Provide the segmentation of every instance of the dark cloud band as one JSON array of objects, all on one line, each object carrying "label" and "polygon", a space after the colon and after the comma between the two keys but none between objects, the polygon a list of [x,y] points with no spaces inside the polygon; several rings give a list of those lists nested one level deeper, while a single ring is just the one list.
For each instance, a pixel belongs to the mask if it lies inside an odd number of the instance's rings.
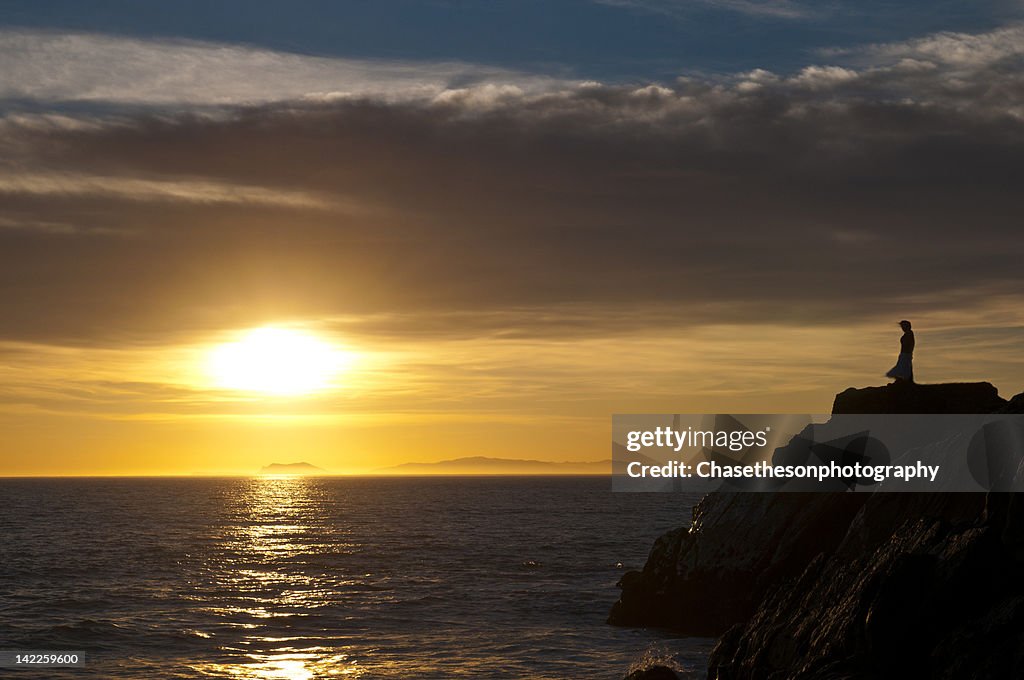
[{"label": "dark cloud band", "polygon": [[350,332],[371,334],[563,336],[714,323],[839,323],[886,311],[976,306],[992,295],[1021,296],[1020,180],[1024,171],[1024,80],[1012,41],[977,47],[977,58],[941,59],[942,43],[855,68],[809,68],[787,78],[762,71],[717,81],[682,80],[669,86],[571,85],[545,92],[477,85],[424,99],[367,98],[267,105],[205,113],[122,116],[110,123],[7,116],[0,133],[6,159],[0,178],[0,289],[0,336],[6,339],[98,343],[146,339],[279,318],[347,319]]}]

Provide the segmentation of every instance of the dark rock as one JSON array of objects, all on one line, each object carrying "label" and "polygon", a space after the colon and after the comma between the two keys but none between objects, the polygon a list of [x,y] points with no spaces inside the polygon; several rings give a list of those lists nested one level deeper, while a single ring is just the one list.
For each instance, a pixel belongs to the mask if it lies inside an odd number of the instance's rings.
[{"label": "dark rock", "polygon": [[1011,398],[1004,406],[997,411],[998,413],[1015,414],[1024,414],[1024,393],[1020,393]]},{"label": "dark rock", "polygon": [[[719,492],[708,495],[694,510],[691,528],[672,531],[658,539],[642,572],[629,572],[621,581],[622,595],[609,616],[612,623],[674,626],[684,632],[704,635],[725,633],[709,657],[710,680],[830,680],[906,678],[1024,678],[1024,496],[1016,494],[923,493],[919,494],[748,494]],[[833,413],[986,413],[1024,407],[1020,396],[1007,403],[989,383],[939,385],[897,385],[846,391],[836,397]]]},{"label": "dark rock", "polygon": [[645,669],[635,671],[626,676],[625,680],[679,680],[679,676],[671,669],[665,666],[658,665]]},{"label": "dark rock", "polygon": [[860,494],[769,494],[721,492],[707,495],[694,509],[690,528],[671,531],[657,540],[642,572],[627,572],[619,582],[623,592],[609,614],[609,623],[617,625],[652,625],[674,628],[688,635],[714,636],[749,618],[763,596],[778,580],[800,574],[815,554],[836,549],[853,517],[868,496]]},{"label": "dark rock", "polygon": [[948,632],[938,643],[933,657],[934,677],[940,680],[971,680],[1017,678],[1024,677],[1024,596],[1017,595],[1006,598],[982,615],[965,620]]},{"label": "dark rock", "polygon": [[993,413],[1006,406],[1007,402],[999,396],[996,388],[990,383],[907,384],[898,382],[883,387],[849,388],[835,397],[832,414],[964,414]]},{"label": "dark rock", "polygon": [[[711,680],[750,680],[782,677],[806,680],[833,678],[838,664],[849,677],[896,678],[920,677],[965,678],[1024,678],[1024,628],[1024,585],[1018,581],[1024,565],[1005,544],[1005,513],[985,521],[981,503],[976,515],[951,521],[906,511],[893,532],[881,542],[858,536],[869,522],[857,523],[834,555],[814,561],[799,579],[782,583],[765,599],[750,620],[719,642],[708,661]],[[861,513],[866,515],[883,511],[867,503]],[[980,628],[989,631],[985,637],[973,633]],[[965,655],[974,661],[961,663]],[[851,546],[872,546],[867,550]]]}]

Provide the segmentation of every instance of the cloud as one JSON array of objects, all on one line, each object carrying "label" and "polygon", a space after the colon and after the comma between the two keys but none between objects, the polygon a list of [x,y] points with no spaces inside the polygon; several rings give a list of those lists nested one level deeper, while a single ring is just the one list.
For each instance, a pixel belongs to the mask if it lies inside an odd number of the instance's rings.
[{"label": "cloud", "polygon": [[827,88],[857,80],[861,76],[857,71],[839,66],[809,66],[804,68],[793,78],[793,82],[813,89],[822,88]]},{"label": "cloud", "polygon": [[510,84],[528,90],[551,88],[558,80],[499,68],[452,62],[433,63],[316,57],[231,44],[178,40],[145,40],[107,35],[20,30],[0,30],[0,100],[83,102],[112,102],[147,105],[212,105],[251,104],[288,99],[328,100],[343,97],[430,97],[448,89],[475,83]]},{"label": "cloud", "polygon": [[599,4],[636,9],[676,17],[684,16],[695,9],[707,8],[738,13],[755,17],[779,19],[804,19],[814,15],[814,11],[805,5],[791,0],[594,0]]},{"label": "cloud", "polygon": [[1004,60],[1024,57],[1024,24],[1015,24],[981,33],[943,32],[899,42],[873,44],[854,48],[826,50],[825,54],[855,56],[877,62],[891,62],[899,60],[911,60],[918,63],[934,63],[957,67],[976,68],[991,65]]},{"label": "cloud", "polygon": [[[894,49],[888,60],[811,64],[791,75],[760,70],[724,78],[627,85],[593,83],[534,89],[527,83],[459,83],[425,98],[382,95],[278,101],[208,113],[119,114],[112,118],[19,114],[0,126],[5,199],[0,220],[0,339],[94,345],[155,343],[276,320],[314,320],[354,337],[386,344],[406,339],[513,338],[521,342],[663,333],[720,325],[836,326],[954,309],[964,316],[995,299],[1024,302],[1019,264],[1024,248],[1018,222],[1023,206],[1016,180],[1024,170],[1024,81],[998,59],[920,60]],[[83,238],[98,228],[133,238]]]},{"label": "cloud", "polygon": [[129,177],[101,176],[76,173],[60,173],[38,174],[10,172],[0,174],[0,194],[19,194],[62,197],[85,196],[140,201],[176,201],[204,204],[241,204],[255,206],[272,206],[296,208],[325,208],[343,206],[343,201],[318,197],[305,192],[284,190],[222,182],[155,179],[151,180]]}]

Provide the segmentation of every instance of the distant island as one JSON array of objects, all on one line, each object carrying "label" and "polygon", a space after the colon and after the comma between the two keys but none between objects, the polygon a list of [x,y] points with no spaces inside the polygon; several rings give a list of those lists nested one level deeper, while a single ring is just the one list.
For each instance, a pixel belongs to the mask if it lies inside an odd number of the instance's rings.
[{"label": "distant island", "polygon": [[407,463],[377,470],[378,474],[415,475],[581,475],[608,474],[611,469],[611,460],[584,462],[553,462],[523,459],[509,459],[474,456],[429,463]]},{"label": "distant island", "polygon": [[272,463],[261,468],[260,474],[269,475],[319,475],[326,474],[326,470],[305,462],[297,462],[295,463]]}]

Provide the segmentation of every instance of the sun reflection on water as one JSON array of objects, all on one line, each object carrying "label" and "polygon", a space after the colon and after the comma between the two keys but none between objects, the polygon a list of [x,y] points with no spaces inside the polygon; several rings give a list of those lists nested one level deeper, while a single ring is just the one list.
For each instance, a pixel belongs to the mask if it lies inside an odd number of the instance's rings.
[{"label": "sun reflection on water", "polygon": [[330,606],[339,585],[345,585],[342,575],[325,574],[313,564],[319,554],[357,549],[324,516],[329,499],[315,478],[293,477],[260,477],[251,479],[242,492],[225,500],[232,506],[233,523],[224,530],[217,547],[206,566],[206,577],[219,597],[203,602],[204,611],[221,622],[222,630],[236,631],[233,635],[221,634],[220,659],[192,668],[212,677],[252,678],[256,680],[304,680],[327,677],[359,677],[363,671],[347,651],[329,645],[331,632],[316,626],[316,610]]}]

